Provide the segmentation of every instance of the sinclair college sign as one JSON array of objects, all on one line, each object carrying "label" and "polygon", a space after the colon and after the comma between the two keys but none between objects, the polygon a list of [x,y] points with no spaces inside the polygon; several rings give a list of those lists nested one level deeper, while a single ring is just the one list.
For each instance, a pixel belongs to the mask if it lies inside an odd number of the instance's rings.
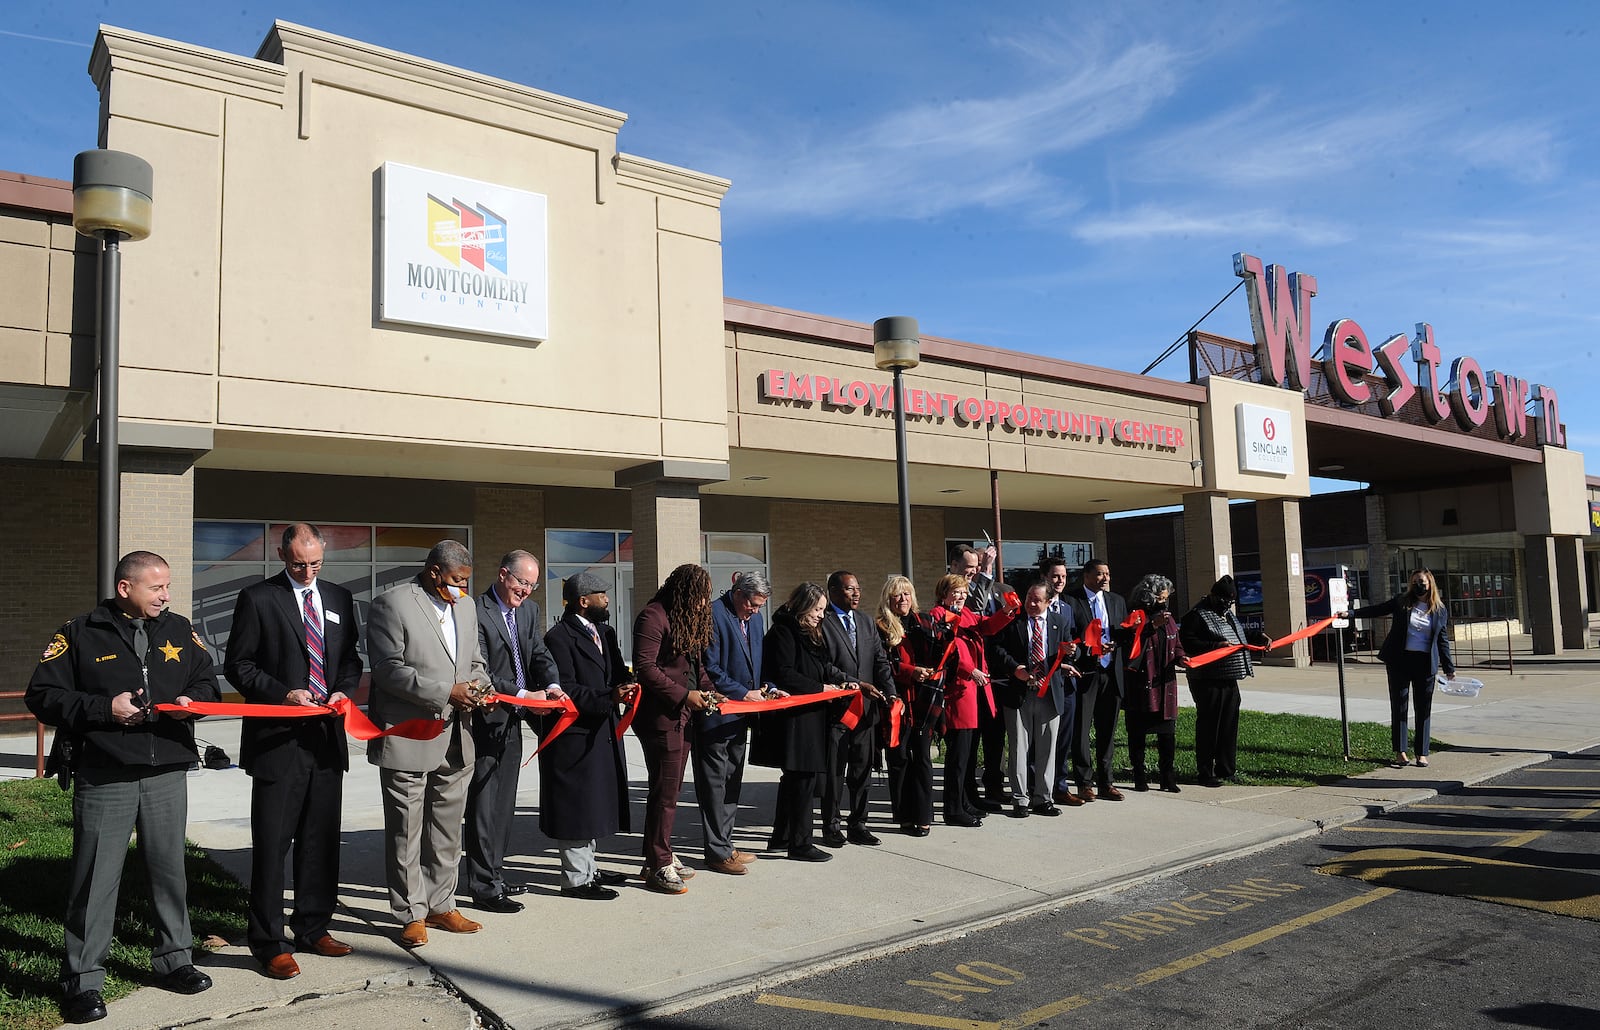
[{"label": "sinclair college sign", "polygon": [[[1414,339],[1398,333],[1375,347],[1361,326],[1352,319],[1342,318],[1331,323],[1324,336],[1325,352],[1323,367],[1328,390],[1337,401],[1360,406],[1376,400],[1382,414],[1389,418],[1415,402],[1428,423],[1436,425],[1451,417],[1465,431],[1475,430],[1493,416],[1493,425],[1500,438],[1514,441],[1528,434],[1528,404],[1538,404],[1541,416],[1534,423],[1537,444],[1566,447],[1555,390],[1500,371],[1486,371],[1472,356],[1455,357],[1444,376],[1442,356],[1429,323],[1418,323]],[[1304,392],[1311,385],[1310,300],[1317,292],[1316,278],[1303,273],[1293,273],[1248,254],[1234,255],[1235,274],[1244,280],[1252,319],[1257,363],[1263,383]],[[1383,390],[1377,398],[1365,377],[1375,373],[1383,378]]]}]

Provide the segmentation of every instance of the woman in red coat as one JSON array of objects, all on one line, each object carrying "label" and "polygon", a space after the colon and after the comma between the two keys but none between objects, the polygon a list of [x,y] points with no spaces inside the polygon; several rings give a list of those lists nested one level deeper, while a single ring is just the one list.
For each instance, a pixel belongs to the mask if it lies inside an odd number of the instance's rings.
[{"label": "woman in red coat", "polygon": [[927,657],[926,635],[915,631],[920,617],[914,586],[908,578],[896,575],[888,577],[883,587],[875,621],[892,666],[900,700],[904,702],[898,746],[885,749],[893,816],[905,833],[914,836],[928,836],[932,814],[932,741],[935,731],[930,715],[939,692],[927,682],[934,677],[936,656]]},{"label": "woman in red coat", "polygon": [[[1126,649],[1124,703],[1130,759],[1136,791],[1148,791],[1149,785],[1145,761],[1147,734],[1156,734],[1161,791],[1180,792],[1175,773],[1175,723],[1178,705],[1177,668],[1188,659],[1180,641],[1178,624],[1168,610],[1168,600],[1174,586],[1168,578],[1150,573],[1139,580],[1128,597],[1132,619],[1144,618],[1141,625],[1113,630]],[[1134,639],[1138,641],[1135,656]]]},{"label": "woman in red coat", "polygon": [[964,576],[952,574],[941,578],[936,587],[937,604],[919,628],[936,650],[935,666],[942,680],[945,710],[944,821],[951,825],[973,827],[982,825],[982,812],[966,792],[967,768],[971,760],[980,704],[994,705],[987,670],[984,639],[999,632],[1014,619],[1018,611],[1015,595],[1007,595],[1007,605],[984,619],[965,608],[969,582]]},{"label": "woman in red coat", "polygon": [[687,728],[693,713],[705,710],[720,699],[706,672],[706,654],[711,637],[711,585],[708,571],[694,563],[678,566],[635,620],[633,643],[634,669],[643,693],[633,727],[644,752],[649,782],[643,838],[644,877],[648,888],[662,893],[682,895],[687,889],[683,881],[693,875],[672,853],[671,835],[688,754]]}]

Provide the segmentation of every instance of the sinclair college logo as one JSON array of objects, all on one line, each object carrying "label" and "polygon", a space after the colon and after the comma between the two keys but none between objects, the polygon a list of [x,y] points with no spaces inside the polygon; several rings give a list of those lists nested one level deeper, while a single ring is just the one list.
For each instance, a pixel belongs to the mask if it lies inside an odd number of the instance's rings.
[{"label": "sinclair college logo", "polygon": [[458,330],[536,341],[548,338],[547,198],[541,194],[452,175],[391,163],[383,165],[381,317],[384,321]]},{"label": "sinclair college logo", "polygon": [[492,270],[504,276],[507,272],[507,223],[505,219],[481,204],[469,205],[458,199],[448,202],[428,193],[427,198],[427,241],[429,248],[458,268],[464,263],[481,271]]}]

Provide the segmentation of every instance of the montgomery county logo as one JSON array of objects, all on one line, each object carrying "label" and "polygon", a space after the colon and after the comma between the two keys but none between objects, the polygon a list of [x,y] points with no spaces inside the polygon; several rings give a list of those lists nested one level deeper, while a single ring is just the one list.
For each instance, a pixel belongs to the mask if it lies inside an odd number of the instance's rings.
[{"label": "montgomery county logo", "polygon": [[464,262],[480,271],[491,269],[502,274],[507,274],[507,224],[505,219],[480,204],[470,205],[458,199],[448,203],[429,193],[427,197],[427,240],[429,248],[458,268]]}]

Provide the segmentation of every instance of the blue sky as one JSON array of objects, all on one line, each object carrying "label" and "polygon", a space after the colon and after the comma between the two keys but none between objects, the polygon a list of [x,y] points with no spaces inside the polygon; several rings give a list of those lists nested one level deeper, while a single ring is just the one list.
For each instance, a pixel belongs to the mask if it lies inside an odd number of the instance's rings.
[{"label": "blue sky", "polygon": [[[69,179],[73,153],[94,145],[97,96],[84,70],[97,23],[105,22],[248,55],[279,17],[628,112],[622,150],[732,178],[724,213],[726,294],[865,322],[885,314],[915,314],[926,332],[1138,372],[1235,284],[1230,256],[1241,249],[1319,278],[1311,319],[1316,337],[1336,317],[1353,317],[1377,340],[1430,321],[1446,360],[1461,354],[1558,389],[1572,448],[1600,451],[1600,376],[1593,370],[1600,276],[1600,3],[1408,3],[627,3],[458,5],[290,0],[260,7],[166,0],[9,0],[0,11],[0,169]],[[1242,290],[1203,324],[1213,332],[1248,339],[1248,311]],[[1188,374],[1181,353],[1156,372],[1174,379]]]}]

